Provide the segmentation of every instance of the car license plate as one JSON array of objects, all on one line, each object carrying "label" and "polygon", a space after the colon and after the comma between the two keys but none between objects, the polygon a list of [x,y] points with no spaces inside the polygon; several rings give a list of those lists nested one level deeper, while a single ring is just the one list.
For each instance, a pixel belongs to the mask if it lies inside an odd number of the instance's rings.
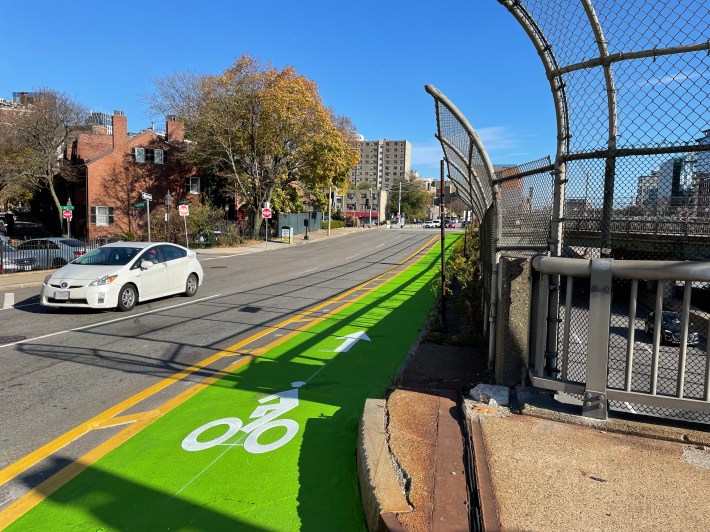
[{"label": "car license plate", "polygon": [[70,291],[55,291],[54,294],[54,298],[58,300],[68,300],[70,295]]}]

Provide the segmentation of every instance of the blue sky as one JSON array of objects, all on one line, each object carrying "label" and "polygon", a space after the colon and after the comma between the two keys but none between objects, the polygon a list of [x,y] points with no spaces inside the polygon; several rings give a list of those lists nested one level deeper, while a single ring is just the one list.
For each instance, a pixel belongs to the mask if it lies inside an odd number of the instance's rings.
[{"label": "blue sky", "polygon": [[168,3],[73,1],[70,5],[48,0],[35,0],[5,19],[0,37],[0,98],[11,99],[12,92],[47,87],[61,91],[95,111],[124,110],[132,132],[149,127],[152,119],[161,130],[162,117],[152,117],[142,99],[152,91],[154,79],[182,70],[214,75],[225,70],[244,52],[279,67],[289,65],[318,84],[323,101],[339,114],[348,116],[367,139],[407,139],[413,144],[412,167],[426,177],[438,177],[441,149],[435,138],[436,124],[433,99],[423,90],[426,83],[438,87],[465,115],[484,141],[494,164],[520,164],[547,155],[554,157],[555,133],[552,100],[541,63],[527,37],[512,16],[495,0],[452,0],[445,2],[389,0],[385,2],[329,2],[310,0],[295,2],[192,1],[176,0]]}]

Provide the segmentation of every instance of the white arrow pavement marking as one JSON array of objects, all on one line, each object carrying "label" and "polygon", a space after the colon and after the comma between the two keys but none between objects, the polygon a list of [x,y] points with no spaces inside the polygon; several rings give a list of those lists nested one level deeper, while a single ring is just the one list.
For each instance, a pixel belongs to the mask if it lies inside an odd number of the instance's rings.
[{"label": "white arrow pavement marking", "polygon": [[13,307],[14,305],[14,293],[6,293],[5,296],[3,309],[9,309]]},{"label": "white arrow pavement marking", "polygon": [[352,346],[360,340],[364,340],[371,341],[364,331],[359,331],[359,332],[340,337],[337,339],[347,339],[342,344],[335,349],[335,352],[345,352],[349,351]]}]

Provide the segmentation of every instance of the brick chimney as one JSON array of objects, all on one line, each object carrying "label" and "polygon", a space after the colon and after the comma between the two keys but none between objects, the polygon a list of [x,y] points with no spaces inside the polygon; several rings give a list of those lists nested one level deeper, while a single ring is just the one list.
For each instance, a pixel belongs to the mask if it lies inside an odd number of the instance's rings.
[{"label": "brick chimney", "polygon": [[184,132],[185,128],[183,122],[178,120],[175,116],[171,115],[167,117],[166,128],[166,142],[184,142]]},{"label": "brick chimney", "polygon": [[112,117],[113,148],[116,149],[124,148],[127,144],[127,119],[123,111],[115,110]]}]

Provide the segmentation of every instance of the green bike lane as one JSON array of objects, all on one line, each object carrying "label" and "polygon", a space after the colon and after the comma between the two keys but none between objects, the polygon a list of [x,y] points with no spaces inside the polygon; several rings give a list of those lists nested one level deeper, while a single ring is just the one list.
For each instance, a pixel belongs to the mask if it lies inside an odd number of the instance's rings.
[{"label": "green bike lane", "polygon": [[[305,322],[283,340],[245,357],[241,364],[162,415],[138,424],[126,441],[97,460],[73,465],[81,472],[57,488],[50,482],[40,485],[29,497],[40,501],[6,527],[11,530],[365,530],[356,469],[357,430],[366,398],[382,398],[426,322],[435,297],[430,282],[439,275],[438,243],[407,268],[334,311]],[[447,238],[447,250],[459,236],[450,234]]]}]

